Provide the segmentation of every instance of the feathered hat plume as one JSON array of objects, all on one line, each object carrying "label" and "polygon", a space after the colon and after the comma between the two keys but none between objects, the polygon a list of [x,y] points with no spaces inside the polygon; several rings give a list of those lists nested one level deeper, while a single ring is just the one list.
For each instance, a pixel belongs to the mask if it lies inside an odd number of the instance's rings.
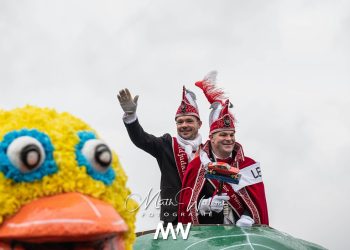
[{"label": "feathered hat plume", "polygon": [[225,130],[235,130],[235,124],[234,126],[235,121],[234,116],[230,113],[229,109],[233,106],[225,95],[224,91],[220,88],[217,87],[216,82],[217,71],[211,71],[205,76],[203,80],[195,83],[196,86],[202,89],[206,97],[211,105],[210,108],[212,109],[209,115],[210,134],[220,131]]},{"label": "feathered hat plume", "polygon": [[217,87],[216,83],[217,71],[211,71],[206,75],[202,81],[199,81],[194,84],[198,87],[201,88],[204,93],[210,104],[212,104],[215,102],[219,102],[222,104],[227,98],[224,93],[222,89]]}]

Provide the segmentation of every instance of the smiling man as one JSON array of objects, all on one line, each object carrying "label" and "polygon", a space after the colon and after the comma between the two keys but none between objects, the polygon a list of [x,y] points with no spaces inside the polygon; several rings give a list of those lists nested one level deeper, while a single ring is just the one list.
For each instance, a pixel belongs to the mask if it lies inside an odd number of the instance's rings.
[{"label": "smiling man", "polygon": [[230,130],[226,131],[221,131],[210,135],[210,140],[213,150],[214,154],[224,159],[230,156],[231,156],[235,143],[235,131],[233,130]]},{"label": "smiling man", "polygon": [[188,115],[183,116],[179,115],[181,116],[176,117],[176,122],[178,135],[183,139],[186,140],[194,140],[198,135],[198,131],[201,125],[201,121],[196,116],[192,116]]},{"label": "smiling man", "polygon": [[177,129],[177,135],[174,137],[167,133],[162,136],[157,137],[144,131],[137,118],[136,112],[138,96],[132,97],[128,89],[124,89],[119,92],[118,99],[124,112],[123,120],[127,129],[130,138],[136,146],[155,157],[161,172],[160,193],[161,199],[168,202],[161,202],[161,209],[160,218],[165,224],[170,223],[177,224],[178,197],[177,196],[181,188],[183,176],[189,162],[194,158],[200,147],[202,139],[198,132],[202,123],[200,119],[195,94],[183,87],[182,101],[176,113],[175,118]]},{"label": "smiling man", "polygon": [[[179,213],[179,222],[185,223],[202,224],[235,224],[238,226],[251,226],[254,224],[268,224],[268,215],[264,187],[261,176],[260,165],[252,159],[244,155],[242,147],[235,139],[235,119],[229,109],[232,105],[221,90],[215,87],[216,72],[211,72],[201,81],[196,83],[204,92],[211,105],[212,110],[209,119],[210,130],[209,139],[202,148],[199,155],[189,165],[185,173],[180,200]],[[224,183],[222,185],[215,179],[206,179],[206,175],[209,163],[219,162],[227,164],[231,167],[238,168],[242,177],[238,184]]]}]

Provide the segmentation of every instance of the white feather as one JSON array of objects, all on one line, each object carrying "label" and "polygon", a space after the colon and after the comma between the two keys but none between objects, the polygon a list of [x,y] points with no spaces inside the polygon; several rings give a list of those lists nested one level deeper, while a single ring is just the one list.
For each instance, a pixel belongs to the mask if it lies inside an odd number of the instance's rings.
[{"label": "white feather", "polygon": [[208,82],[214,85],[216,84],[217,72],[218,71],[212,70],[214,71],[210,71],[204,78],[203,81]]},{"label": "white feather", "polygon": [[196,95],[191,91],[187,89],[186,88],[186,93],[185,95],[187,99],[190,103],[193,106],[197,108],[198,108],[197,104],[196,103]]},{"label": "white feather", "polygon": [[220,102],[215,102],[211,105],[210,109],[211,107],[212,109],[209,115],[209,125],[210,127],[212,123],[218,119],[221,111],[223,107],[222,106]]}]

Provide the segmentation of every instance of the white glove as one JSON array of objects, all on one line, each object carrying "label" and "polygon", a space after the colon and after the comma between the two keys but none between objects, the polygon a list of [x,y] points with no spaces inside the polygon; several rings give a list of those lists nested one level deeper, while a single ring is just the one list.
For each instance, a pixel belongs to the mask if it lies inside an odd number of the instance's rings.
[{"label": "white glove", "polygon": [[215,195],[213,198],[203,199],[200,201],[199,208],[198,208],[201,215],[203,216],[208,213],[210,214],[213,211],[217,213],[220,213],[223,209],[223,201],[225,201],[229,200],[229,198],[226,193],[221,195]]},{"label": "white glove", "polygon": [[139,97],[137,94],[133,99],[132,97],[129,90],[127,88],[119,91],[119,95],[117,96],[121,107],[126,114],[132,114],[136,113],[137,106],[137,102]]},{"label": "white glove", "polygon": [[254,224],[254,220],[249,216],[245,215],[242,215],[238,221],[236,222],[236,226],[243,227],[250,227]]}]

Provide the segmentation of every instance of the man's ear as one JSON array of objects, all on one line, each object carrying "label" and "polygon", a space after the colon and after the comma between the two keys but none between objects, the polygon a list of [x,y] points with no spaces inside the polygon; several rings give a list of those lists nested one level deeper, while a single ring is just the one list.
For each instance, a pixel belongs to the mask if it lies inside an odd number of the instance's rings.
[{"label": "man's ear", "polygon": [[202,121],[200,120],[198,120],[199,126],[200,129],[202,125]]}]

